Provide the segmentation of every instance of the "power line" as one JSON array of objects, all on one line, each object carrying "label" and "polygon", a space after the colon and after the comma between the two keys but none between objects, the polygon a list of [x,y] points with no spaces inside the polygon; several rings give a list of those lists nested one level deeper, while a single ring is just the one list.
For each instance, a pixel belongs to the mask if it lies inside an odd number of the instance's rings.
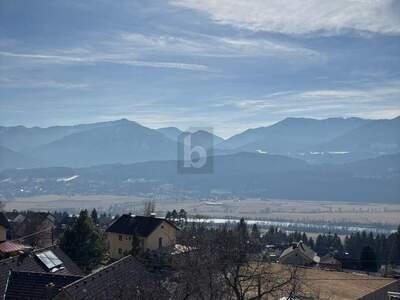
[{"label": "power line", "polygon": [[40,234],[41,233],[45,232],[50,230],[51,233],[52,227],[49,227],[45,229],[40,231],[35,232],[25,236],[20,237],[16,239],[10,240],[11,241],[18,241],[23,240],[29,237]]}]

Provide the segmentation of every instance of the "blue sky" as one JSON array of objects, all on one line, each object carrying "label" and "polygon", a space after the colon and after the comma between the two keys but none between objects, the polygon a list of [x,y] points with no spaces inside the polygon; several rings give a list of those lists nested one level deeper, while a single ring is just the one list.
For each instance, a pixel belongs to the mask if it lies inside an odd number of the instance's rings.
[{"label": "blue sky", "polygon": [[287,117],[313,117],[317,118],[358,116],[368,118],[390,118],[400,115],[400,1],[394,0],[300,0],[174,0],[168,1],[138,0],[87,0],[44,0],[40,1],[0,0],[0,124],[7,125],[45,126],[84,123],[129,118],[150,127],[176,126],[183,129],[193,126],[213,127],[216,134],[226,137],[251,127],[268,125]]}]

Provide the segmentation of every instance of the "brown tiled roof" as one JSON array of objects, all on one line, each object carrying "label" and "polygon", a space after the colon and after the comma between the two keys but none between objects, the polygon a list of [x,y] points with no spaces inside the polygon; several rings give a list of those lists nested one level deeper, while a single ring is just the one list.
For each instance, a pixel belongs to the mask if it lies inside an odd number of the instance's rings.
[{"label": "brown tiled roof", "polygon": [[10,225],[7,218],[6,217],[1,211],[0,213],[0,225],[8,229],[10,228]]},{"label": "brown tiled roof", "polygon": [[105,232],[110,232],[124,234],[137,234],[138,236],[145,237],[149,236],[162,222],[166,222],[172,226],[177,228],[175,224],[163,218],[150,217],[142,216],[133,216],[126,214],[124,214],[110,225]]},{"label": "brown tiled roof", "polygon": [[87,299],[129,299],[128,295],[134,291],[139,281],[144,279],[146,275],[145,267],[139,263],[131,256],[127,256],[85,277],[66,286],[61,289],[59,295],[54,299],[72,299],[76,300]]},{"label": "brown tiled roof", "polygon": [[[83,276],[62,275],[47,273],[24,272],[14,271],[10,271],[4,299],[7,300],[22,300],[20,299],[39,300],[48,299],[51,295],[55,296],[61,288],[75,281],[79,280]],[[50,291],[50,285],[52,286]]]},{"label": "brown tiled roof", "polygon": [[28,249],[32,247],[28,246],[16,242],[10,241],[5,241],[2,243],[0,243],[0,253],[15,253],[13,252],[23,251]]},{"label": "brown tiled roof", "polygon": [[75,263],[57,246],[53,246],[45,248],[36,250],[29,253],[25,253],[8,259],[0,260],[0,300],[4,294],[9,272],[11,270],[15,271],[36,272],[48,272],[48,270],[40,261],[35,254],[37,254],[49,250],[51,250],[63,263],[64,268],[56,272],[55,274],[68,275],[83,275],[83,273]]}]

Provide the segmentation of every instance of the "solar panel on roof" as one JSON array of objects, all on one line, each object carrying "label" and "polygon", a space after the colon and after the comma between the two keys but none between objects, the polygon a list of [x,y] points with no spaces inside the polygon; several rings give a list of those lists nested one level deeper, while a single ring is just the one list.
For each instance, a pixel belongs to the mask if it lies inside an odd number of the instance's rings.
[{"label": "solar panel on roof", "polygon": [[46,251],[39,253],[36,254],[37,258],[45,265],[48,270],[53,270],[51,269],[57,268],[62,265],[62,261],[50,250],[49,250],[47,251]]},{"label": "solar panel on roof", "polygon": [[51,260],[52,260],[55,265],[57,266],[61,264],[62,264],[62,262],[53,252],[49,250],[50,251],[46,251],[47,257]]}]

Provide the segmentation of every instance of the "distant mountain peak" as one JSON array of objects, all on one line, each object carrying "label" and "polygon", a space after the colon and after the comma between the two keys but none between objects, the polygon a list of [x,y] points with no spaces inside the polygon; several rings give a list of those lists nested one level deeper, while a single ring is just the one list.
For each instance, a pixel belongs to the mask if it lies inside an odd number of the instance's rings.
[{"label": "distant mountain peak", "polygon": [[111,121],[114,123],[127,124],[133,123],[136,124],[139,124],[134,121],[132,121],[126,118],[122,118],[120,119],[115,121]]}]

